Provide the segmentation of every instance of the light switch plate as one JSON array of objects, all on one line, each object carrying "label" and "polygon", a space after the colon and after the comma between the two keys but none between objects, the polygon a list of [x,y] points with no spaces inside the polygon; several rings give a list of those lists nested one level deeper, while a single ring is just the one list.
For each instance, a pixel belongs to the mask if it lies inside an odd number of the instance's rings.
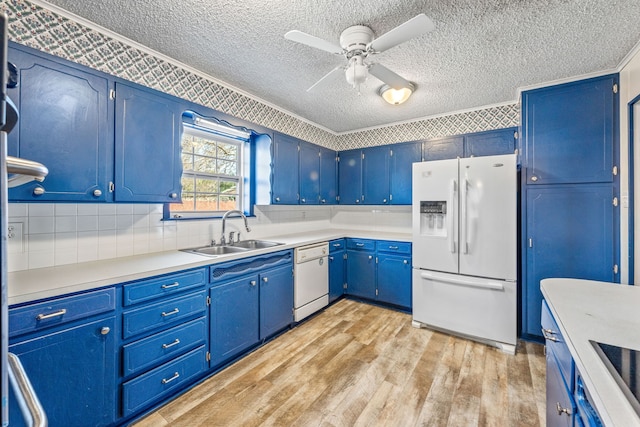
[{"label": "light switch plate", "polygon": [[24,223],[16,222],[14,223],[9,223],[7,236],[8,238],[8,245],[7,249],[8,253],[20,253],[24,252],[23,226]]}]

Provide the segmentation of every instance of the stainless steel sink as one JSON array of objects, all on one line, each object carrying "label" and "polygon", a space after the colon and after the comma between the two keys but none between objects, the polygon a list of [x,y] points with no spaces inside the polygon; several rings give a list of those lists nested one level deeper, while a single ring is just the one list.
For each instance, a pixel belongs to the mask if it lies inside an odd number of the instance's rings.
[{"label": "stainless steel sink", "polygon": [[188,249],[184,249],[181,251],[195,253],[208,256],[216,256],[236,253],[272,247],[275,246],[282,245],[282,243],[260,240],[246,240],[235,243],[232,245],[210,246]]},{"label": "stainless steel sink", "polygon": [[240,247],[228,246],[207,246],[205,247],[189,249],[182,250],[186,252],[191,252],[203,255],[214,256],[229,254],[248,251],[248,249]]},{"label": "stainless steel sink", "polygon": [[272,247],[282,245],[282,243],[275,242],[262,240],[245,240],[238,242],[234,243],[233,247],[240,248],[245,248],[250,250],[253,249],[260,249]]}]

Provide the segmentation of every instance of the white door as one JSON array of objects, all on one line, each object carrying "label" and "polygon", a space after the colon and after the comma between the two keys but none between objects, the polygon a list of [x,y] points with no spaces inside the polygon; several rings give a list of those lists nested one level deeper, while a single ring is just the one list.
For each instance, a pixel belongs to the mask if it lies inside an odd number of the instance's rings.
[{"label": "white door", "polygon": [[468,158],[460,159],[460,274],[482,277],[511,280],[516,280],[517,268],[517,182],[516,154]]},{"label": "white door", "polygon": [[458,159],[413,163],[412,210],[413,248],[413,266],[416,268],[458,273]]}]

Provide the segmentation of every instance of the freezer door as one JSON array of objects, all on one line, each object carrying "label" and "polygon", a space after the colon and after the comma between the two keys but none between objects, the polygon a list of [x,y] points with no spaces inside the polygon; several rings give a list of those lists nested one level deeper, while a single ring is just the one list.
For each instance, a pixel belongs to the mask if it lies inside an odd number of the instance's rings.
[{"label": "freezer door", "polygon": [[454,273],[458,271],[458,159],[413,163],[412,210],[413,252],[413,267]]},{"label": "freezer door", "polygon": [[412,282],[413,300],[413,319],[425,325],[480,339],[515,345],[517,338],[517,286],[515,282],[511,282],[432,272],[414,269]]},{"label": "freezer door", "polygon": [[511,280],[516,280],[517,274],[517,178],[516,157],[514,153],[508,155],[479,157],[460,159],[460,248],[459,273],[465,275]]}]

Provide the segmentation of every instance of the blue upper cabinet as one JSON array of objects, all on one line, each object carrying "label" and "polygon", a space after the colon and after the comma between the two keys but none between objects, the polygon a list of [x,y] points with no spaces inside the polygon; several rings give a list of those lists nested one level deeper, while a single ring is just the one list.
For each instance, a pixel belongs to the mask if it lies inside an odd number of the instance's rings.
[{"label": "blue upper cabinet", "polygon": [[340,152],[338,170],[339,168],[339,200],[340,204],[360,204],[362,201],[362,151],[358,149]]},{"label": "blue upper cabinet", "polygon": [[115,200],[123,202],[148,202],[152,203],[175,202],[180,201],[182,165],[180,161],[180,146],[182,127],[182,114],[185,109],[185,105],[176,98],[148,89],[128,84],[116,83],[115,186]]},{"label": "blue upper cabinet", "polygon": [[455,136],[453,137],[447,137],[428,140],[423,142],[423,153],[422,157],[424,161],[450,159],[454,159],[460,157],[464,157],[464,136]]},{"label": "blue upper cabinet", "polygon": [[113,152],[111,117],[109,102],[110,83],[104,76],[83,71],[83,67],[50,56],[46,59],[33,53],[31,49],[13,44],[9,51],[9,61],[17,67],[20,85],[16,88],[8,90],[8,94],[16,104],[20,112],[19,124],[9,135],[9,155],[18,156],[43,163],[50,171],[43,184],[33,183],[11,189],[9,193],[10,201],[106,201],[110,197],[109,184],[112,176]]},{"label": "blue upper cabinet", "polygon": [[517,137],[517,127],[508,128],[488,131],[465,135],[465,157],[472,157],[510,154],[515,153]]},{"label": "blue upper cabinet", "polygon": [[318,146],[302,141],[299,144],[299,172],[300,204],[318,204],[320,196],[320,151]]},{"label": "blue upper cabinet", "polygon": [[522,96],[523,114],[523,130],[527,184],[613,182],[612,174],[615,142],[617,138],[615,120],[618,108],[614,91],[618,83],[618,75],[610,75],[596,78],[524,92]]},{"label": "blue upper cabinet", "polygon": [[378,205],[389,204],[390,195],[389,180],[389,170],[390,146],[386,145],[382,146],[373,147],[362,150],[362,167],[363,185],[362,189],[363,195],[363,202],[366,204]]},{"label": "blue upper cabinet", "polygon": [[274,139],[272,145],[272,166],[271,195],[271,203],[276,204],[298,204],[299,172],[299,163],[298,148],[299,140],[288,135],[274,132]]},{"label": "blue upper cabinet", "polygon": [[336,151],[322,147],[319,147],[320,153],[320,204],[337,204],[337,155]]},{"label": "blue upper cabinet", "polygon": [[412,190],[412,163],[421,161],[421,151],[422,147],[421,142],[408,142],[410,143],[395,144],[390,147],[389,175],[390,177],[390,203],[396,205],[410,205],[412,202],[411,198]]}]

